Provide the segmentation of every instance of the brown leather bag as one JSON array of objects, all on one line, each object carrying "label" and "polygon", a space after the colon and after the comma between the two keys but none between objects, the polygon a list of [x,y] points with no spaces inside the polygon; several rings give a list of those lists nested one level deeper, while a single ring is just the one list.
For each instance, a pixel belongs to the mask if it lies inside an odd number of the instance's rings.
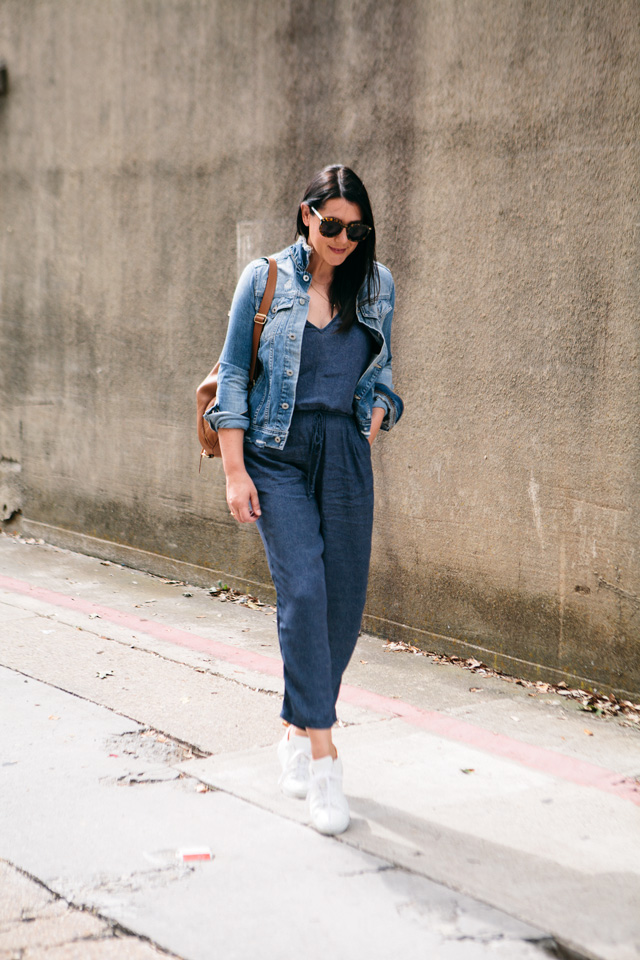
[{"label": "brown leather bag", "polygon": [[[197,413],[197,428],[198,436],[202,449],[200,457],[200,467],[203,458],[220,457],[221,453],[218,434],[204,418],[204,414],[213,406],[216,397],[218,376],[220,361],[218,361],[205,379],[198,387],[196,391]],[[260,304],[259,311],[255,314],[254,321],[251,363],[249,373],[249,390],[253,386],[260,338],[272,302],[277,280],[277,264],[273,258],[269,258],[269,269],[266,287]]]}]

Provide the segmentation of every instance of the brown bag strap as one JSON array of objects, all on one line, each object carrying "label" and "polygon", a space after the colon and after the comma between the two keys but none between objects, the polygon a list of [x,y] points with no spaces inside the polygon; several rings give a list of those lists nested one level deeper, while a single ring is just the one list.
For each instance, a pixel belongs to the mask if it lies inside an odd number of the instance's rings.
[{"label": "brown bag strap", "polygon": [[251,363],[249,373],[249,385],[253,385],[255,373],[259,343],[263,328],[267,318],[272,302],[277,280],[277,266],[276,262],[273,258],[269,258],[269,269],[266,287],[260,304],[259,311],[255,314],[254,322]]}]

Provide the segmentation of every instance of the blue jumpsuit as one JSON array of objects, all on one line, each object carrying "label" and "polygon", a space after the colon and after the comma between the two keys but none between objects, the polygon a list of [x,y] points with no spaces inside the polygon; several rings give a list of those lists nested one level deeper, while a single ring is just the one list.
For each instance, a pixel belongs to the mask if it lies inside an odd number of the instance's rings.
[{"label": "blue jumpsuit", "polygon": [[257,521],[277,595],[278,634],[284,666],[285,690],[281,717],[299,728],[329,729],[336,720],[335,708],[343,673],[355,648],[364,608],[370,559],[373,512],[373,481],[369,442],[359,431],[352,412],[355,388],[370,361],[376,345],[368,331],[355,321],[347,332],[340,331],[338,315],[322,331],[307,321],[305,325],[295,405],[290,431],[284,449],[260,448],[247,441],[244,446],[246,468],[258,490],[262,515]]}]

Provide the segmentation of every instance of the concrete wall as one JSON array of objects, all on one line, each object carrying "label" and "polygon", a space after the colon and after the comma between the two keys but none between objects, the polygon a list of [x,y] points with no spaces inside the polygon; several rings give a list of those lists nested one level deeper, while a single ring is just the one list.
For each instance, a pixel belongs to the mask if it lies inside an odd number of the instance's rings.
[{"label": "concrete wall", "polygon": [[0,101],[1,497],[5,518],[19,505],[25,518],[172,557],[264,585],[269,579],[257,532],[230,522],[218,465],[197,474],[193,390],[221,349],[229,301],[242,261],[291,241],[299,193],[315,168],[336,160],[352,164],[368,184],[377,218],[380,258],[394,270],[398,296],[393,345],[397,385],[406,402],[405,419],[376,446],[377,518],[367,628],[449,652],[470,653],[517,672],[640,692],[640,639],[638,311],[640,12],[637,0],[300,0],[0,0],[0,53],[10,68],[10,93]]}]

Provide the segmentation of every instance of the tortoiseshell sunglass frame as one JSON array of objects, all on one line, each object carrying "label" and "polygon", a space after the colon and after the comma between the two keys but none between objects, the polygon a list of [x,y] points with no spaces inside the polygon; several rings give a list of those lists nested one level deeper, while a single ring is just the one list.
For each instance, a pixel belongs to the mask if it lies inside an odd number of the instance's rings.
[{"label": "tortoiseshell sunglass frame", "polygon": [[[321,234],[329,239],[335,238],[339,236],[343,229],[346,229],[347,237],[351,242],[361,242],[368,237],[372,229],[370,225],[360,221],[354,221],[348,224],[335,217],[324,217],[312,206],[310,209],[321,221],[319,229]],[[339,230],[334,233],[325,233],[322,225],[326,223],[339,225]],[[352,237],[349,233],[354,227],[358,231],[363,229],[366,231],[363,236]]]}]

